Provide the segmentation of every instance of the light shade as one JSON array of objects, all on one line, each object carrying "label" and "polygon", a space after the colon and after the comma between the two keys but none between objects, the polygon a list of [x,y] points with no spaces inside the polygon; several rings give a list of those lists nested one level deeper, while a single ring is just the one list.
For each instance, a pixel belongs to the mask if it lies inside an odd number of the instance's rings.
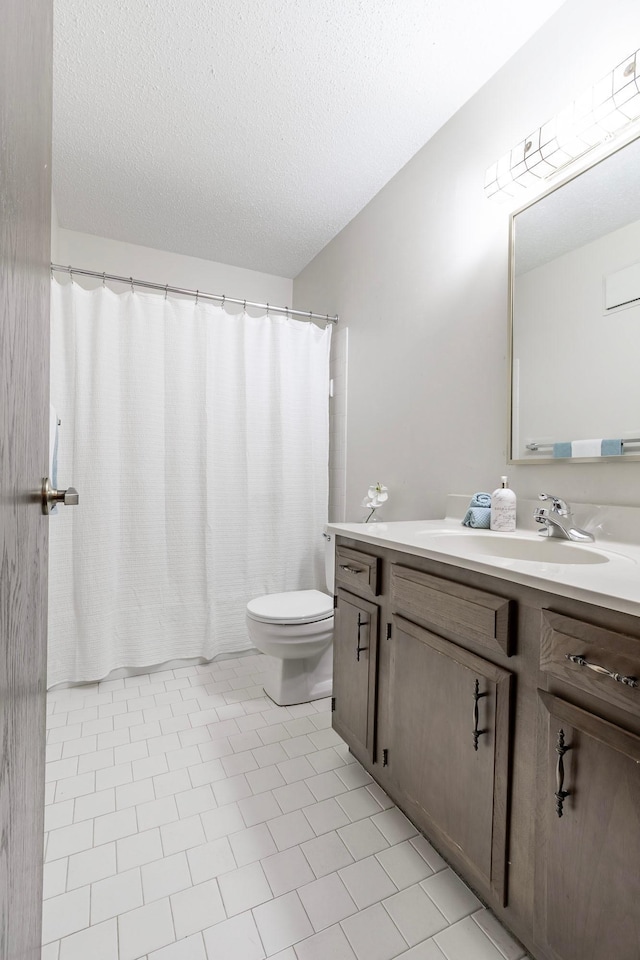
[{"label": "light shade", "polygon": [[640,51],[636,51],[627,58],[553,119],[544,124],[497,161],[486,171],[484,192],[489,198],[502,199],[518,196],[524,189],[552,175],[606,140],[611,138],[640,118]]}]

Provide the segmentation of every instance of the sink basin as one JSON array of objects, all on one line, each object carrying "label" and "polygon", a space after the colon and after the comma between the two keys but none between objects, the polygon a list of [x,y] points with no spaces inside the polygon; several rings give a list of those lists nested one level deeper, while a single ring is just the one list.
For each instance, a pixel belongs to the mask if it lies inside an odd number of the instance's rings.
[{"label": "sink basin", "polygon": [[552,539],[532,539],[502,536],[498,534],[449,533],[447,534],[435,534],[433,538],[435,543],[452,553],[469,557],[484,555],[499,559],[525,561],[541,564],[601,564],[609,562],[609,556],[596,549],[572,542]]}]

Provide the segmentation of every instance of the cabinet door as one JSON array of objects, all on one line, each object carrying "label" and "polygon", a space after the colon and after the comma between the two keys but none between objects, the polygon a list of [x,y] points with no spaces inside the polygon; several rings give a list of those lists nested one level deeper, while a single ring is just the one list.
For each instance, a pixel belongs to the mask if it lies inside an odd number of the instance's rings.
[{"label": "cabinet door", "polygon": [[356,753],[374,759],[376,688],[379,608],[375,604],[338,589],[337,594],[337,607],[335,612],[333,685],[334,701],[333,726]]},{"label": "cabinet door", "polygon": [[535,911],[535,940],[550,957],[569,960],[638,960],[640,949],[640,738],[546,692],[539,691],[540,724],[536,840]]},{"label": "cabinet door", "polygon": [[505,903],[505,877],[511,673],[396,615],[393,631],[393,665],[391,673],[392,733],[388,753],[390,773],[406,803],[406,811],[434,840],[453,850],[468,869],[471,881],[491,890]]}]

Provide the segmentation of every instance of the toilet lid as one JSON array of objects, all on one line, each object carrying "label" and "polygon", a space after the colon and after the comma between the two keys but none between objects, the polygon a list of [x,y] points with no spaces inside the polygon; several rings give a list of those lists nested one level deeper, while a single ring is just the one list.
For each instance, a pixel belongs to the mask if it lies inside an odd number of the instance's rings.
[{"label": "toilet lid", "polygon": [[305,590],[263,595],[250,601],[247,606],[247,613],[251,618],[262,622],[301,623],[325,619],[333,614],[333,597],[317,590]]}]

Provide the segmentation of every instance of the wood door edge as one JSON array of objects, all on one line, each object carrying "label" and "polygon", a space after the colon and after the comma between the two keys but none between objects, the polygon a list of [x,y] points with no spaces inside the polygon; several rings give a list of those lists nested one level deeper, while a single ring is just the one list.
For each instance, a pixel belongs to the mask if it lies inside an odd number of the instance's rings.
[{"label": "wood door edge", "polygon": [[[508,905],[508,855],[510,828],[511,780],[512,758],[511,754],[512,732],[512,709],[513,675],[508,673],[496,682],[495,732],[494,779],[494,801],[492,827],[491,866],[491,887],[504,908]],[[496,802],[498,796],[501,802]]]}]

